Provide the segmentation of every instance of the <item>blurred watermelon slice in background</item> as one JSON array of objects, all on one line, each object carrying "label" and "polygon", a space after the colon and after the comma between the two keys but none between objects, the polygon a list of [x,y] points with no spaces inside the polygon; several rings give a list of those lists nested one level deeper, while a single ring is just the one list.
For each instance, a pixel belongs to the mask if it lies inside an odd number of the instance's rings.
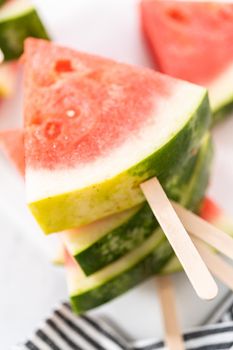
[{"label": "blurred watermelon slice in background", "polygon": [[147,0],[141,1],[141,14],[142,28],[157,66],[159,70],[172,76],[205,86],[209,89],[210,102],[214,115],[215,121],[221,119],[230,113],[233,109],[233,3],[215,2],[198,2]]}]

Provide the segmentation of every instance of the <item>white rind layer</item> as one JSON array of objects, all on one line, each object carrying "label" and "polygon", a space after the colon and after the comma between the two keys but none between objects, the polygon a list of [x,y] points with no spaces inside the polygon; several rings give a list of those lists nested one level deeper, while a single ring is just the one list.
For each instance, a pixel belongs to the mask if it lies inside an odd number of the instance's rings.
[{"label": "white rind layer", "polygon": [[146,118],[147,123],[135,134],[129,135],[123,144],[111,150],[107,156],[100,157],[93,162],[77,165],[76,168],[61,170],[55,170],[51,171],[46,169],[37,170],[27,167],[26,172],[26,181],[27,201],[30,203],[53,196],[82,189],[92,185],[106,181],[129,169],[149,156],[169,141],[187,122],[192,114],[200,104],[206,92],[204,88],[188,83],[178,81],[174,86],[174,93],[168,98],[156,98],[156,107],[155,112],[151,111],[151,116]]},{"label": "white rind layer", "polygon": [[66,231],[62,234],[62,238],[66,247],[73,256],[81,252],[92,244],[97,241],[102,237],[108,232],[110,232],[121,225],[129,220],[129,218],[133,216],[139,210],[138,206],[131,209],[126,210],[122,212],[115,214],[99,220],[92,223],[73,230]]},{"label": "white rind layer", "polygon": [[233,101],[233,62],[231,65],[218,76],[218,78],[211,82],[211,83],[208,87],[209,92],[209,96],[211,108],[214,112],[230,102]]}]

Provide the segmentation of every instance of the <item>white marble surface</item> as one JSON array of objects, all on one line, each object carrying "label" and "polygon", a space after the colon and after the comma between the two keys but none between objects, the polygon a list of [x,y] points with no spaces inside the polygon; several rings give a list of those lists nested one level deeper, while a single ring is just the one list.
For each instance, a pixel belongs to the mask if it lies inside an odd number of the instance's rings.
[{"label": "white marble surface", "polygon": [[[54,237],[46,238],[40,231],[27,210],[24,201],[24,192],[23,183],[1,155],[0,157],[0,213],[1,233],[0,256],[0,349],[8,349],[14,344],[24,339],[49,312],[54,305],[67,297],[64,272],[62,268],[52,266],[49,260],[49,255],[54,248],[56,242]],[[52,36],[61,43],[83,50],[106,55],[127,62],[145,65],[150,65],[140,34],[138,23],[137,0],[45,0],[35,1],[48,26]],[[158,302],[156,296],[154,281],[151,280],[109,304],[93,312],[107,315],[124,327],[131,338],[156,337],[162,336],[162,327]],[[233,118],[215,130],[216,154],[210,191],[211,195],[233,216],[233,207],[232,194],[233,162],[232,158],[233,144],[232,134],[233,130]],[[223,296],[226,291],[221,286],[219,298],[212,302],[203,302],[196,297],[184,275],[180,274],[174,278],[177,288],[177,298],[182,325],[185,329],[203,322]],[[3,105],[0,111],[0,128],[21,125],[21,100],[19,84],[15,98]]]}]

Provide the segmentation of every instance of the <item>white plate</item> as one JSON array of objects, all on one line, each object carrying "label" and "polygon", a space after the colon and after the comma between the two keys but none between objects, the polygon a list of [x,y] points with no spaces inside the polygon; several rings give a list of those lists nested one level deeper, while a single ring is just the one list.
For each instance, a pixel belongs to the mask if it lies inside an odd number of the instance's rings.
[{"label": "white plate", "polygon": [[[55,237],[45,237],[38,228],[25,206],[23,183],[4,158],[0,156],[0,212],[1,232],[0,259],[0,348],[5,349],[26,337],[49,312],[54,304],[67,297],[64,274],[63,269],[51,266],[47,253],[55,244]],[[37,0],[36,3],[42,16],[46,23],[53,38],[59,43],[85,51],[96,53],[117,59],[124,62],[150,66],[150,61],[141,36],[138,18],[138,5],[136,0],[45,0]],[[157,300],[154,280],[152,279],[114,301],[92,312],[103,314],[115,321],[134,339],[149,337],[154,337],[158,338],[162,336],[162,326],[159,305]],[[212,197],[233,215],[232,187],[233,169],[232,153],[233,147],[233,120],[229,120],[215,131],[216,153],[213,175],[210,191]],[[175,278],[179,311],[184,329],[202,323],[208,316],[225,293],[225,289],[221,287],[219,297],[213,302],[203,302],[197,298],[184,275],[179,273]],[[20,125],[22,110],[20,93],[18,91],[13,101],[8,102],[1,106],[0,127],[3,128]]]}]

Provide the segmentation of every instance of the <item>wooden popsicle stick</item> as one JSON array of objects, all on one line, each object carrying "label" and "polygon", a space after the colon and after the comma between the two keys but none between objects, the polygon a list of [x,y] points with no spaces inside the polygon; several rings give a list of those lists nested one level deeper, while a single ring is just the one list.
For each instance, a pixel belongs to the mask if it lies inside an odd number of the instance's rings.
[{"label": "wooden popsicle stick", "polygon": [[199,239],[195,238],[192,238],[194,243],[197,248],[203,259],[206,263],[210,271],[224,284],[233,291],[233,267],[219,256],[213,252],[211,250],[204,242]]},{"label": "wooden popsicle stick", "polygon": [[213,247],[226,256],[233,259],[233,239],[229,235],[207,222],[206,221],[190,211],[184,208],[180,205],[174,202],[172,202],[173,207],[178,215],[184,226],[190,234],[202,240]]},{"label": "wooden popsicle stick", "polygon": [[0,50],[0,64],[3,63],[4,59],[4,55],[1,49]]},{"label": "wooden popsicle stick", "polygon": [[181,222],[171,204],[157,178],[153,178],[141,184],[141,188],[154,214],[182,265],[190,281],[199,297],[208,300],[212,299],[217,296],[218,288],[213,278],[199,254],[190,237],[184,228]]},{"label": "wooden popsicle stick", "polygon": [[165,342],[167,349],[172,350],[183,350],[185,349],[180,327],[179,322],[177,316],[176,308],[175,295],[172,281],[170,276],[161,276],[157,278],[157,288],[164,322],[165,338]]}]

